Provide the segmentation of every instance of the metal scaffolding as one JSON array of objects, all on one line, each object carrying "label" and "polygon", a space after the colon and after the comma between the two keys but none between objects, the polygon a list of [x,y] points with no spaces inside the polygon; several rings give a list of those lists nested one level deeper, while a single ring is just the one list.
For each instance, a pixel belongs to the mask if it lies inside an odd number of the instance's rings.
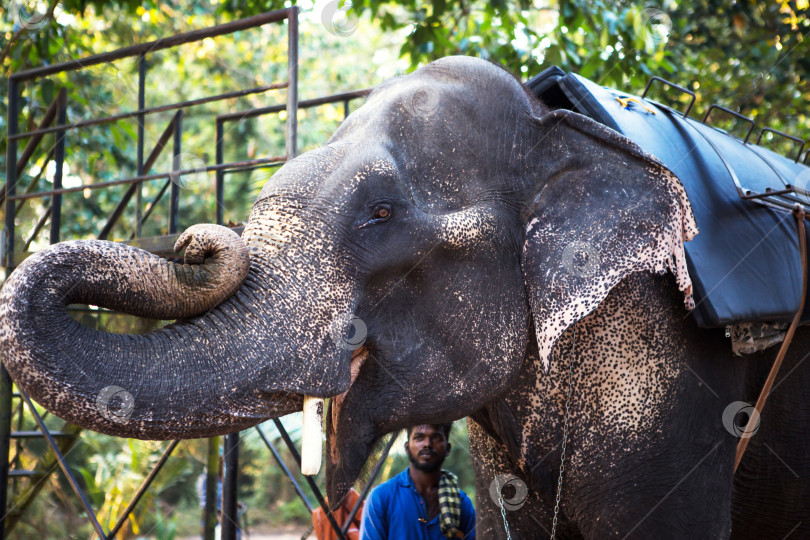
[{"label": "metal scaffolding", "polygon": [[[180,193],[177,179],[185,175],[199,173],[201,169],[182,169],[179,157],[182,151],[183,115],[186,110],[208,103],[281,89],[286,90],[286,104],[216,115],[216,164],[205,168],[206,172],[215,172],[216,223],[223,224],[225,174],[279,166],[297,155],[298,109],[343,102],[346,115],[351,100],[366,96],[370,90],[351,92],[298,102],[298,7],[291,7],[92,56],[12,74],[8,86],[8,136],[6,182],[0,189],[0,204],[5,203],[5,226],[0,244],[0,258],[7,277],[21,260],[46,224],[50,222],[50,244],[59,242],[62,217],[62,195],[79,191],[103,189],[121,185],[129,186],[99,231],[98,238],[106,240],[134,198],[136,222],[132,240],[139,246],[164,255],[177,237]],[[271,84],[146,109],[147,58],[151,53],[185,44],[283,21],[287,22],[287,80]],[[80,502],[98,537],[107,540],[116,536],[180,441],[171,441],[109,533],[105,532],[75,476],[65,463],[64,456],[80,435],[80,428],[66,423],[59,431],[50,431],[29,397],[22,391],[14,392],[11,379],[3,366],[0,370],[0,458],[4,464],[0,469],[0,486],[25,477],[41,479],[59,466]],[[60,89],[35,129],[20,132],[18,123],[22,83],[61,73],[79,70],[129,57],[138,59],[138,110],[72,123],[67,122],[68,93],[64,87]],[[135,119],[137,123],[137,174],[132,177],[72,187],[62,185],[66,132],[115,122],[123,119]],[[225,123],[286,111],[285,155],[224,163],[223,137]],[[224,462],[222,539],[235,539],[237,532],[237,492],[239,437],[237,433],[225,437]],[[209,439],[204,527],[206,539],[213,539],[216,520],[216,484],[220,437]],[[368,492],[393,442],[392,436],[359,501],[343,525],[336,521],[315,481],[305,476],[306,482],[339,538],[343,539],[351,522]],[[17,248],[15,217],[26,202],[50,197],[50,202],[27,239]],[[169,198],[168,237],[141,238],[142,227],[168,190]],[[44,438],[54,457],[44,456],[33,470],[21,470],[19,461],[22,440]],[[42,486],[40,481],[30,490],[28,502],[8,512],[7,489],[0,490],[0,540],[19,520],[26,507]],[[22,192],[18,192],[18,182],[46,134],[54,134],[56,142],[46,154],[40,170]],[[146,118],[165,111],[176,111],[147,156],[144,143]],[[283,462],[279,452],[261,428],[256,426],[259,435],[309,510],[314,509],[301,486]],[[172,171],[151,173],[153,167],[170,140],[173,152]],[[142,187],[145,181],[164,180],[162,187],[144,211]],[[44,192],[35,189],[48,163],[54,164],[53,188]],[[300,466],[300,455],[280,420],[273,421],[295,460]],[[40,431],[22,431],[23,419],[26,407]],[[9,462],[12,439],[16,449],[14,462]],[[18,141],[28,140],[22,152],[18,154]],[[12,417],[16,418],[18,429],[12,431]]]}]

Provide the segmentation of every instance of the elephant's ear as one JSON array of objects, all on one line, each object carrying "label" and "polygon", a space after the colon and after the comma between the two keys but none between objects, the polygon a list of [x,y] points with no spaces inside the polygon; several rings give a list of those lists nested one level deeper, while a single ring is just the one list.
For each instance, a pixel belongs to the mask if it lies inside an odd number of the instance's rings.
[{"label": "elephant's ear", "polygon": [[675,276],[679,289],[684,292],[687,310],[694,307],[691,282],[686,266],[683,243],[697,234],[697,227],[682,184],[674,174],[628,139],[588,118],[569,111],[559,110],[535,119],[538,178],[538,192],[526,223],[522,265],[541,359],[547,372],[552,349],[565,330],[594,310],[614,286],[629,274],[643,270],[664,273],[669,269]]}]

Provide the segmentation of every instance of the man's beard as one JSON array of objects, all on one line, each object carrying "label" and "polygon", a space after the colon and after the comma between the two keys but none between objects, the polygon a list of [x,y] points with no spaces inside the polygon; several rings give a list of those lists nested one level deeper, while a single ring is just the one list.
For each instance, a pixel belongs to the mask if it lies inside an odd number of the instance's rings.
[{"label": "man's beard", "polygon": [[[416,469],[426,473],[430,473],[435,471],[439,469],[443,463],[446,457],[442,457],[439,461],[432,463],[421,463],[415,459],[411,453],[410,449],[406,447],[406,452],[408,456],[410,462]],[[437,454],[435,451],[432,453]]]}]

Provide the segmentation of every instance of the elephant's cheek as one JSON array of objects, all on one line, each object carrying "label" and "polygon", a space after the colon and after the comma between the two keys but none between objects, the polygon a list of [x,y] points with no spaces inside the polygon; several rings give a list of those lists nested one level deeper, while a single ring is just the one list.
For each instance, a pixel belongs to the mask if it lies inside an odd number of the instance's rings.
[{"label": "elephant's cheek", "polygon": [[[331,419],[329,433],[328,431],[330,453],[329,458],[334,466],[338,461],[337,429],[340,411],[343,403],[352,385],[350,385],[349,389],[345,392],[333,398],[330,408]],[[369,350],[365,347],[361,347],[353,353],[350,366],[351,376],[351,384],[356,380],[361,368],[369,356]]]}]

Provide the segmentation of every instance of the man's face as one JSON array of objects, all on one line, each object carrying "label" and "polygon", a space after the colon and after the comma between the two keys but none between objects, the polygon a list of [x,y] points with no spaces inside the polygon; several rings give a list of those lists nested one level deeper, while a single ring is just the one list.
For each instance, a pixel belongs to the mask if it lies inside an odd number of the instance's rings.
[{"label": "man's face", "polygon": [[405,446],[409,459],[415,468],[424,472],[432,472],[440,468],[443,462],[449,453],[451,445],[447,440],[443,431],[437,430],[434,426],[428,425],[421,425],[412,429],[410,437]]}]

